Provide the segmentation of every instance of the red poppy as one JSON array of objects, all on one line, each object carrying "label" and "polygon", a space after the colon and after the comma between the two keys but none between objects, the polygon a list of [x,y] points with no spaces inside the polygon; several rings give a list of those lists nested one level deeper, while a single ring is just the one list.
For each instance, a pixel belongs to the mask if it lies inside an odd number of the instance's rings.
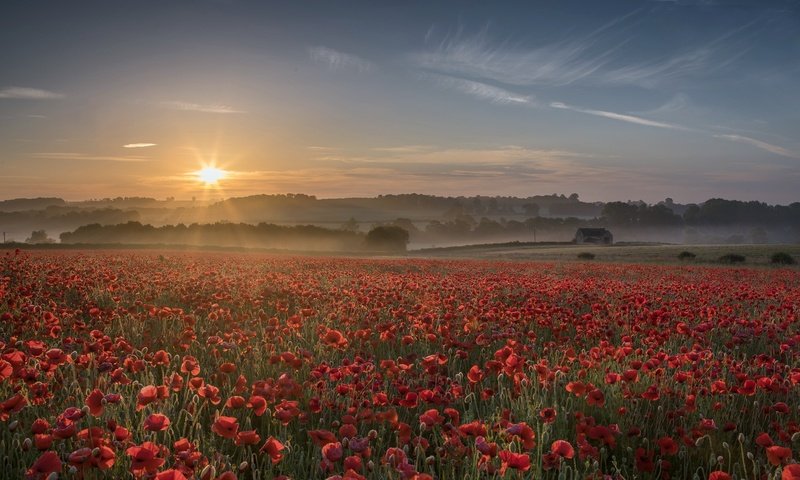
[{"label": "red poppy", "polygon": [[89,413],[94,416],[98,417],[103,414],[104,406],[104,395],[99,389],[94,389],[87,397],[85,403],[89,408]]},{"label": "red poppy", "polygon": [[265,398],[257,395],[252,395],[249,399],[247,403],[247,407],[252,409],[254,414],[257,416],[262,416],[266,411],[267,407],[267,403]]},{"label": "red poppy", "polygon": [[200,366],[196,358],[192,356],[185,356],[182,361],[181,366],[181,372],[193,376],[198,376],[201,370]]},{"label": "red poppy", "polygon": [[28,403],[27,399],[23,396],[18,393],[11,397],[0,404],[0,420],[5,421],[10,417],[10,414],[15,414],[22,410]]},{"label": "red poppy", "polygon": [[562,440],[557,440],[552,443],[551,448],[551,453],[558,455],[562,458],[571,459],[574,457],[575,453],[573,446],[569,442]]},{"label": "red poppy", "polygon": [[221,416],[212,424],[211,430],[218,435],[225,438],[234,439],[238,431],[239,427],[237,418],[225,416]]},{"label": "red poppy", "polygon": [[237,433],[235,443],[237,446],[246,445],[254,445],[259,443],[261,439],[254,429],[247,431],[241,431]]},{"label": "red poppy", "polygon": [[166,416],[159,413],[155,413],[150,415],[145,419],[144,426],[144,430],[151,431],[163,431],[167,429],[170,425],[170,419]]},{"label": "red poppy", "polygon": [[783,467],[781,476],[781,480],[800,480],[800,464],[790,464]]},{"label": "red poppy", "polygon": [[187,480],[183,473],[178,470],[173,469],[169,469],[158,473],[155,478],[158,480]]},{"label": "red poppy", "polygon": [[324,459],[328,460],[329,462],[334,463],[342,459],[343,455],[343,448],[341,442],[333,442],[327,444],[322,447],[322,452]]},{"label": "red poppy", "polygon": [[273,464],[279,463],[283,457],[283,454],[279,452],[284,451],[285,447],[281,442],[274,438],[275,437],[270,436],[266,441],[264,445],[261,447],[260,452],[267,453],[270,457]]},{"label": "red poppy", "polygon": [[520,454],[505,450],[501,450],[498,455],[501,460],[502,464],[499,472],[501,476],[505,475],[506,470],[509,468],[515,469],[521,471],[528,471],[530,468],[530,458],[528,454]]},{"label": "red poppy", "polygon": [[26,471],[26,479],[31,480],[43,480],[48,477],[51,473],[60,472],[62,468],[62,463],[56,452],[48,451],[39,456],[32,466]]},{"label": "red poppy", "polygon": [[158,469],[165,463],[165,459],[157,457],[161,452],[159,446],[151,442],[143,442],[141,445],[129,447],[125,452],[131,459],[130,469],[136,476],[140,476],[144,474],[155,474]]},{"label": "red poppy", "polygon": [[708,480],[731,480],[731,476],[727,473],[722,471],[714,471],[714,472],[709,473]]},{"label": "red poppy", "polygon": [[524,422],[511,425],[506,429],[506,433],[513,437],[518,437],[522,442],[523,446],[526,450],[530,450],[534,448],[536,444],[535,441],[535,433],[533,429],[525,423]]},{"label": "red poppy", "polygon": [[792,456],[792,452],[790,448],[774,445],[766,448],[766,452],[768,460],[772,465],[777,466],[782,464],[788,461]]}]

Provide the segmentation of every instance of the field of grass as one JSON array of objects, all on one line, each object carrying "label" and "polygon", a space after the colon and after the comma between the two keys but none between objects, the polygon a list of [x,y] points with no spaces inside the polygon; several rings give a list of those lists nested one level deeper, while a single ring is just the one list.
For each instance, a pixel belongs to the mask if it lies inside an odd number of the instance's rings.
[{"label": "field of grass", "polygon": [[[588,252],[595,255],[594,262],[663,263],[703,264],[716,263],[721,256],[734,253],[746,256],[745,265],[769,265],[771,256],[778,252],[786,252],[800,262],[800,245],[654,245],[630,245],[620,244],[608,246],[577,245],[569,244],[488,244],[483,245],[434,249],[411,252],[411,255],[429,258],[464,258],[487,259],[549,261],[579,261],[578,254],[582,252]],[[677,256],[684,251],[692,252],[696,255],[695,259],[680,261]]]}]

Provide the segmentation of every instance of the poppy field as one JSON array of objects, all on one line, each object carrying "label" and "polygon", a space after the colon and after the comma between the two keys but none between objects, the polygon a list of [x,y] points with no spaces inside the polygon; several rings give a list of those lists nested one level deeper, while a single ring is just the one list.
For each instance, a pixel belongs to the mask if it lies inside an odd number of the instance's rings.
[{"label": "poppy field", "polygon": [[793,269],[658,265],[282,257],[251,254],[105,251],[85,252],[10,252],[0,256],[0,450],[3,478],[288,479],[633,479],[800,479],[800,335],[800,271]]}]

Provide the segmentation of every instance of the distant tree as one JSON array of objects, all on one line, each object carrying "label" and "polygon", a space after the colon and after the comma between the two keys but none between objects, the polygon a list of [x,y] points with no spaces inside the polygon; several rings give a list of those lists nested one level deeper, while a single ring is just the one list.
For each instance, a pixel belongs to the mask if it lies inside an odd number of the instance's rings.
[{"label": "distant tree", "polygon": [[370,230],[367,234],[365,242],[368,249],[373,250],[399,252],[405,252],[410,238],[408,231],[398,226],[379,226]]},{"label": "distant tree", "polygon": [[570,200],[574,202],[578,202],[579,200],[579,194],[577,193],[573,193],[567,198]]},{"label": "distant tree", "polygon": [[50,238],[49,238],[45,230],[33,230],[30,237],[25,240],[26,243],[31,244],[42,244],[53,243],[56,241]]},{"label": "distant tree", "polygon": [[348,220],[341,225],[340,229],[345,231],[356,232],[359,230],[359,226],[358,222],[354,217],[350,217]]},{"label": "distant tree", "polygon": [[614,225],[633,225],[637,223],[638,219],[639,208],[638,205],[617,201],[606,203],[602,210],[601,216],[607,223]]},{"label": "distant tree", "polygon": [[536,203],[527,203],[522,206],[524,214],[529,217],[535,217],[539,216],[540,206]]}]

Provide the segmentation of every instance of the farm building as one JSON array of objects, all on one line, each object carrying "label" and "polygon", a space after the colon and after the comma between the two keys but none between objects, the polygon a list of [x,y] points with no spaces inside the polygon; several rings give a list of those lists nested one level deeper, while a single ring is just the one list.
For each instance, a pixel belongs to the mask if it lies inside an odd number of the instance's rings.
[{"label": "farm building", "polygon": [[613,243],[613,236],[611,232],[604,228],[578,228],[573,241],[578,244],[607,244],[609,245]]}]

